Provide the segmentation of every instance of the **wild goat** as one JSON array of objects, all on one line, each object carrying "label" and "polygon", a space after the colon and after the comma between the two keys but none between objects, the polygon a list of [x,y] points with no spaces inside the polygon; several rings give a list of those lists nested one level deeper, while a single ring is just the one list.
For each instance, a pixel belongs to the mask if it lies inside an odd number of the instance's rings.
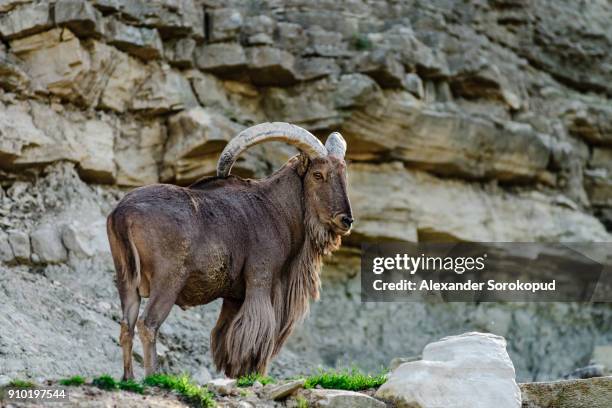
[{"label": "wild goat", "polygon": [[[175,303],[183,309],[223,298],[223,303],[216,325],[211,333],[211,349],[216,366],[231,378],[255,372],[265,374],[271,358],[277,355],[298,321],[307,313],[310,299],[319,299],[319,274],[322,256],[340,247],[341,237],[349,233],[353,219],[347,192],[345,155],[346,143],[339,133],[332,133],[324,145],[305,129],[286,123],[261,123],[245,130],[227,144],[219,159],[216,177],[205,178],[186,188],[172,185],[158,184],[138,188],[127,194],[107,218],[107,230],[117,275],[117,285],[123,313],[120,332],[125,379],[133,378],[132,347],[135,325],[143,345],[145,376],[156,372],[156,334]],[[261,180],[252,180],[228,175],[238,156],[249,147],[267,141],[285,141],[302,151],[273,174]],[[150,297],[142,316],[138,319],[141,297]]]}]

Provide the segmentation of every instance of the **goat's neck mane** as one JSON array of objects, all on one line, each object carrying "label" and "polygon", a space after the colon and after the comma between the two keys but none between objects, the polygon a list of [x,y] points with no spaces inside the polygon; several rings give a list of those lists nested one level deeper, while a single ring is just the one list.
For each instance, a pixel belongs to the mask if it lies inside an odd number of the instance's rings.
[{"label": "goat's neck mane", "polygon": [[320,270],[324,256],[339,248],[341,241],[341,236],[331,231],[327,225],[321,223],[315,212],[309,204],[305,192],[302,188],[303,210],[304,240],[290,264],[286,278],[283,282],[282,295],[274,300],[277,317],[277,326],[278,334],[274,354],[278,353],[281,347],[291,333],[296,323],[302,320],[308,313],[310,300],[319,300]]}]

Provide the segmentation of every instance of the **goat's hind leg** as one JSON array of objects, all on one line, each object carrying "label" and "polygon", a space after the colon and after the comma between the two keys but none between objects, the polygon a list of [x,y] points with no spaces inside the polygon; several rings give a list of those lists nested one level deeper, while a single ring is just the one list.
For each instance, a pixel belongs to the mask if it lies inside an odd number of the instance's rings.
[{"label": "goat's hind leg", "polygon": [[138,316],[141,298],[136,287],[131,287],[127,284],[122,283],[119,289],[122,309],[123,317],[120,323],[120,337],[119,341],[122,348],[124,372],[123,377],[124,380],[133,379],[134,377],[132,361],[132,352],[133,340],[136,323]]},{"label": "goat's hind leg", "polygon": [[154,374],[157,370],[157,364],[156,341],[159,328],[165,320],[170,312],[177,298],[178,291],[168,287],[160,290],[152,290],[150,298],[141,317],[137,323],[138,332],[143,346],[143,350],[145,370],[145,377]]}]

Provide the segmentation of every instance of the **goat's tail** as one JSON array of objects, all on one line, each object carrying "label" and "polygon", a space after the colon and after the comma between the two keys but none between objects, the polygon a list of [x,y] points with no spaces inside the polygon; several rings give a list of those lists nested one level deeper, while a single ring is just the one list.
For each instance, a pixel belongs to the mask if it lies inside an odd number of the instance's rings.
[{"label": "goat's tail", "polygon": [[121,209],[117,208],[107,217],[107,233],[117,275],[117,285],[123,284],[131,288],[136,288],[140,285],[141,273],[140,257],[132,238],[131,225],[125,213]]}]

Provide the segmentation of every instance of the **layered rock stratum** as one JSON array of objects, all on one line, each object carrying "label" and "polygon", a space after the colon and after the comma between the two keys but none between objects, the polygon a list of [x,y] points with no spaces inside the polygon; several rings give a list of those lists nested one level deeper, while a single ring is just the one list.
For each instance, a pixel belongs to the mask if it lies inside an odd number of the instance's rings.
[{"label": "layered rock stratum", "polygon": [[[607,305],[553,304],[477,304],[410,303],[360,304],[359,255],[361,242],[492,241],[610,242],[612,238],[612,41],[610,2],[493,0],[379,1],[370,0],[332,1],[102,0],[0,1],[0,338],[0,374],[8,377],[120,374],[118,335],[119,306],[113,282],[114,273],[104,232],[104,217],[129,188],[165,181],[184,185],[213,172],[220,150],[238,131],[254,123],[283,120],[303,126],[322,138],[335,129],[348,140],[350,194],[356,218],[355,229],[341,252],[325,262],[321,299],[272,367],[272,374],[293,375],[319,366],[358,365],[369,370],[386,366],[392,357],[417,355],[432,340],[473,329],[504,335],[520,381],[556,379],[596,358],[609,359],[612,313]],[[187,371],[203,381],[213,371],[207,338],[219,307],[217,303],[187,311],[174,310],[162,329],[159,350],[164,370]],[[236,174],[261,178],[280,166],[295,150],[271,143],[251,150],[235,167]]]}]

